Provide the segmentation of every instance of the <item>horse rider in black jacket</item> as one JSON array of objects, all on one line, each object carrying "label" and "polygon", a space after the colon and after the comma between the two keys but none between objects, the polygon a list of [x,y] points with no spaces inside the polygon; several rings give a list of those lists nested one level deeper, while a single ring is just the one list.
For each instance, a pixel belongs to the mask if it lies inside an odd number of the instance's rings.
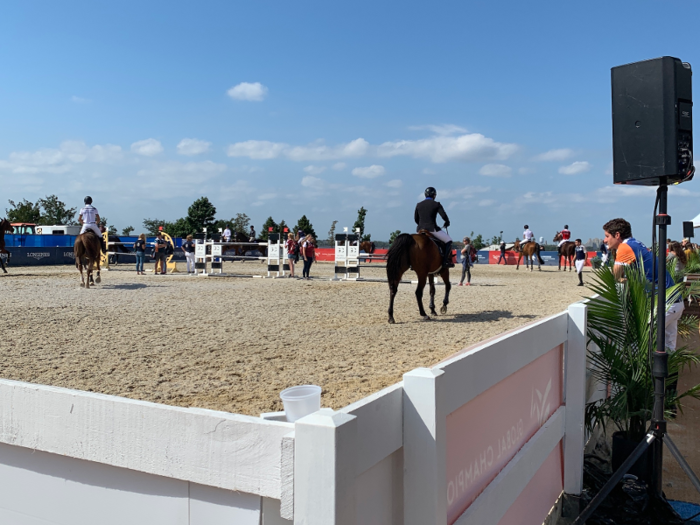
[{"label": "horse rider in black jacket", "polygon": [[449,219],[443,207],[440,203],[435,201],[437,193],[434,187],[428,187],[424,192],[426,199],[416,205],[414,216],[415,221],[417,225],[417,231],[424,230],[431,232],[435,238],[445,244],[443,256],[443,267],[454,267],[452,260],[452,240],[447,233],[437,226],[436,220],[438,213],[444,221],[444,227],[448,228],[450,224]]}]

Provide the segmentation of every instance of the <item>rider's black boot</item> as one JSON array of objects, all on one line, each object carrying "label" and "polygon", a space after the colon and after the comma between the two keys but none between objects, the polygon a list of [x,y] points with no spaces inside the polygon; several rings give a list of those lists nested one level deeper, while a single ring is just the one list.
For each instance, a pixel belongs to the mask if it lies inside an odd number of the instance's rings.
[{"label": "rider's black boot", "polygon": [[100,237],[101,246],[102,252],[107,253],[107,247],[105,241],[103,237]]},{"label": "rider's black boot", "polygon": [[450,268],[454,267],[454,263],[452,261],[452,241],[445,243],[444,252],[443,267]]}]

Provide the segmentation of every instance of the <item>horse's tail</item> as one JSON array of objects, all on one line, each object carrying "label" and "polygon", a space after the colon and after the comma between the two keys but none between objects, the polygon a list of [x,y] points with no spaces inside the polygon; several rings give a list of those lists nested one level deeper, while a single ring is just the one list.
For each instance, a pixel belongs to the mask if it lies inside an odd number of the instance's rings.
[{"label": "horse's tail", "polygon": [[410,266],[410,249],[416,243],[412,235],[406,233],[398,235],[387,252],[386,259],[387,277],[390,283],[400,280],[402,273],[402,267],[406,267]]},{"label": "horse's tail", "polygon": [[537,251],[536,253],[540,264],[544,265],[545,263],[540,254],[540,252],[542,248],[540,244],[538,242],[537,247]]}]

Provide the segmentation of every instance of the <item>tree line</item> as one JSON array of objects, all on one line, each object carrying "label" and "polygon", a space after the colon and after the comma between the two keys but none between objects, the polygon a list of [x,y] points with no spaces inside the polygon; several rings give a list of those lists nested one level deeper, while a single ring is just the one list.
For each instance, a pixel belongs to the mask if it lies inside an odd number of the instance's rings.
[{"label": "tree line", "polygon": [[[245,213],[238,213],[228,220],[216,218],[217,210],[207,197],[200,197],[189,206],[186,216],[173,221],[147,218],[143,220],[143,227],[149,235],[154,235],[161,229],[174,237],[183,237],[200,233],[206,228],[208,232],[215,233],[228,227],[234,232],[248,233],[251,220]],[[12,223],[30,223],[40,225],[77,225],[77,208],[69,208],[55,195],[49,195],[33,203],[27,199],[17,202],[9,200],[10,208],[6,208],[7,219]],[[273,232],[283,234],[289,227],[284,220],[276,222],[271,215],[263,224],[257,238],[267,241],[271,227]],[[359,228],[361,241],[371,241],[371,234],[366,233],[365,222],[368,210],[361,206],[357,213],[357,218],[352,227],[352,234]],[[301,230],[318,238],[313,226],[307,216],[303,215],[290,230],[294,235]],[[492,244],[499,245],[501,238],[495,235],[490,239],[486,239],[480,234],[475,236],[473,230],[470,235],[473,244],[477,250]],[[338,221],[334,219],[328,232],[327,244],[333,245]],[[101,214],[102,222],[111,234],[117,234],[117,228],[110,226],[107,218]],[[402,233],[399,229],[390,234],[388,246]],[[135,230],[131,225],[122,230],[122,235],[128,236]],[[456,244],[461,244],[456,238]]]}]

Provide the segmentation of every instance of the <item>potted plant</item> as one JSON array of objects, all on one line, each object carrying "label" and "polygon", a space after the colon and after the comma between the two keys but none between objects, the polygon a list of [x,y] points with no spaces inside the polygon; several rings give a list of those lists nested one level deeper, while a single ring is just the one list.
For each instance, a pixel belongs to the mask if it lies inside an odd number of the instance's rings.
[{"label": "potted plant", "polygon": [[[601,424],[603,429],[613,426],[616,430],[613,436],[613,468],[619,466],[645,435],[651,418],[654,395],[650,350],[655,348],[657,322],[651,332],[649,320],[656,317],[656,306],[651,304],[650,295],[651,288],[642,268],[628,267],[625,282],[618,283],[610,266],[604,266],[594,271],[595,276],[589,288],[597,294],[588,304],[588,348],[589,370],[596,381],[608,385],[609,396],[605,399],[586,404],[586,423],[590,431],[596,424]],[[700,357],[686,347],[681,347],[669,355],[668,366],[670,376],[677,374],[685,368],[700,363]],[[665,411],[667,417],[674,417],[672,409],[677,406],[682,412],[683,407],[682,400],[689,396],[700,400],[700,384],[683,392],[667,391]],[[679,322],[679,337],[698,330],[698,319],[691,316],[683,316]],[[667,290],[667,304],[671,305],[682,291],[683,283],[679,283]],[[645,477],[646,461],[643,455],[630,473]]]},{"label": "potted plant", "polygon": [[592,269],[599,269],[602,265],[602,259],[598,256],[597,255],[590,259],[590,261]]}]

